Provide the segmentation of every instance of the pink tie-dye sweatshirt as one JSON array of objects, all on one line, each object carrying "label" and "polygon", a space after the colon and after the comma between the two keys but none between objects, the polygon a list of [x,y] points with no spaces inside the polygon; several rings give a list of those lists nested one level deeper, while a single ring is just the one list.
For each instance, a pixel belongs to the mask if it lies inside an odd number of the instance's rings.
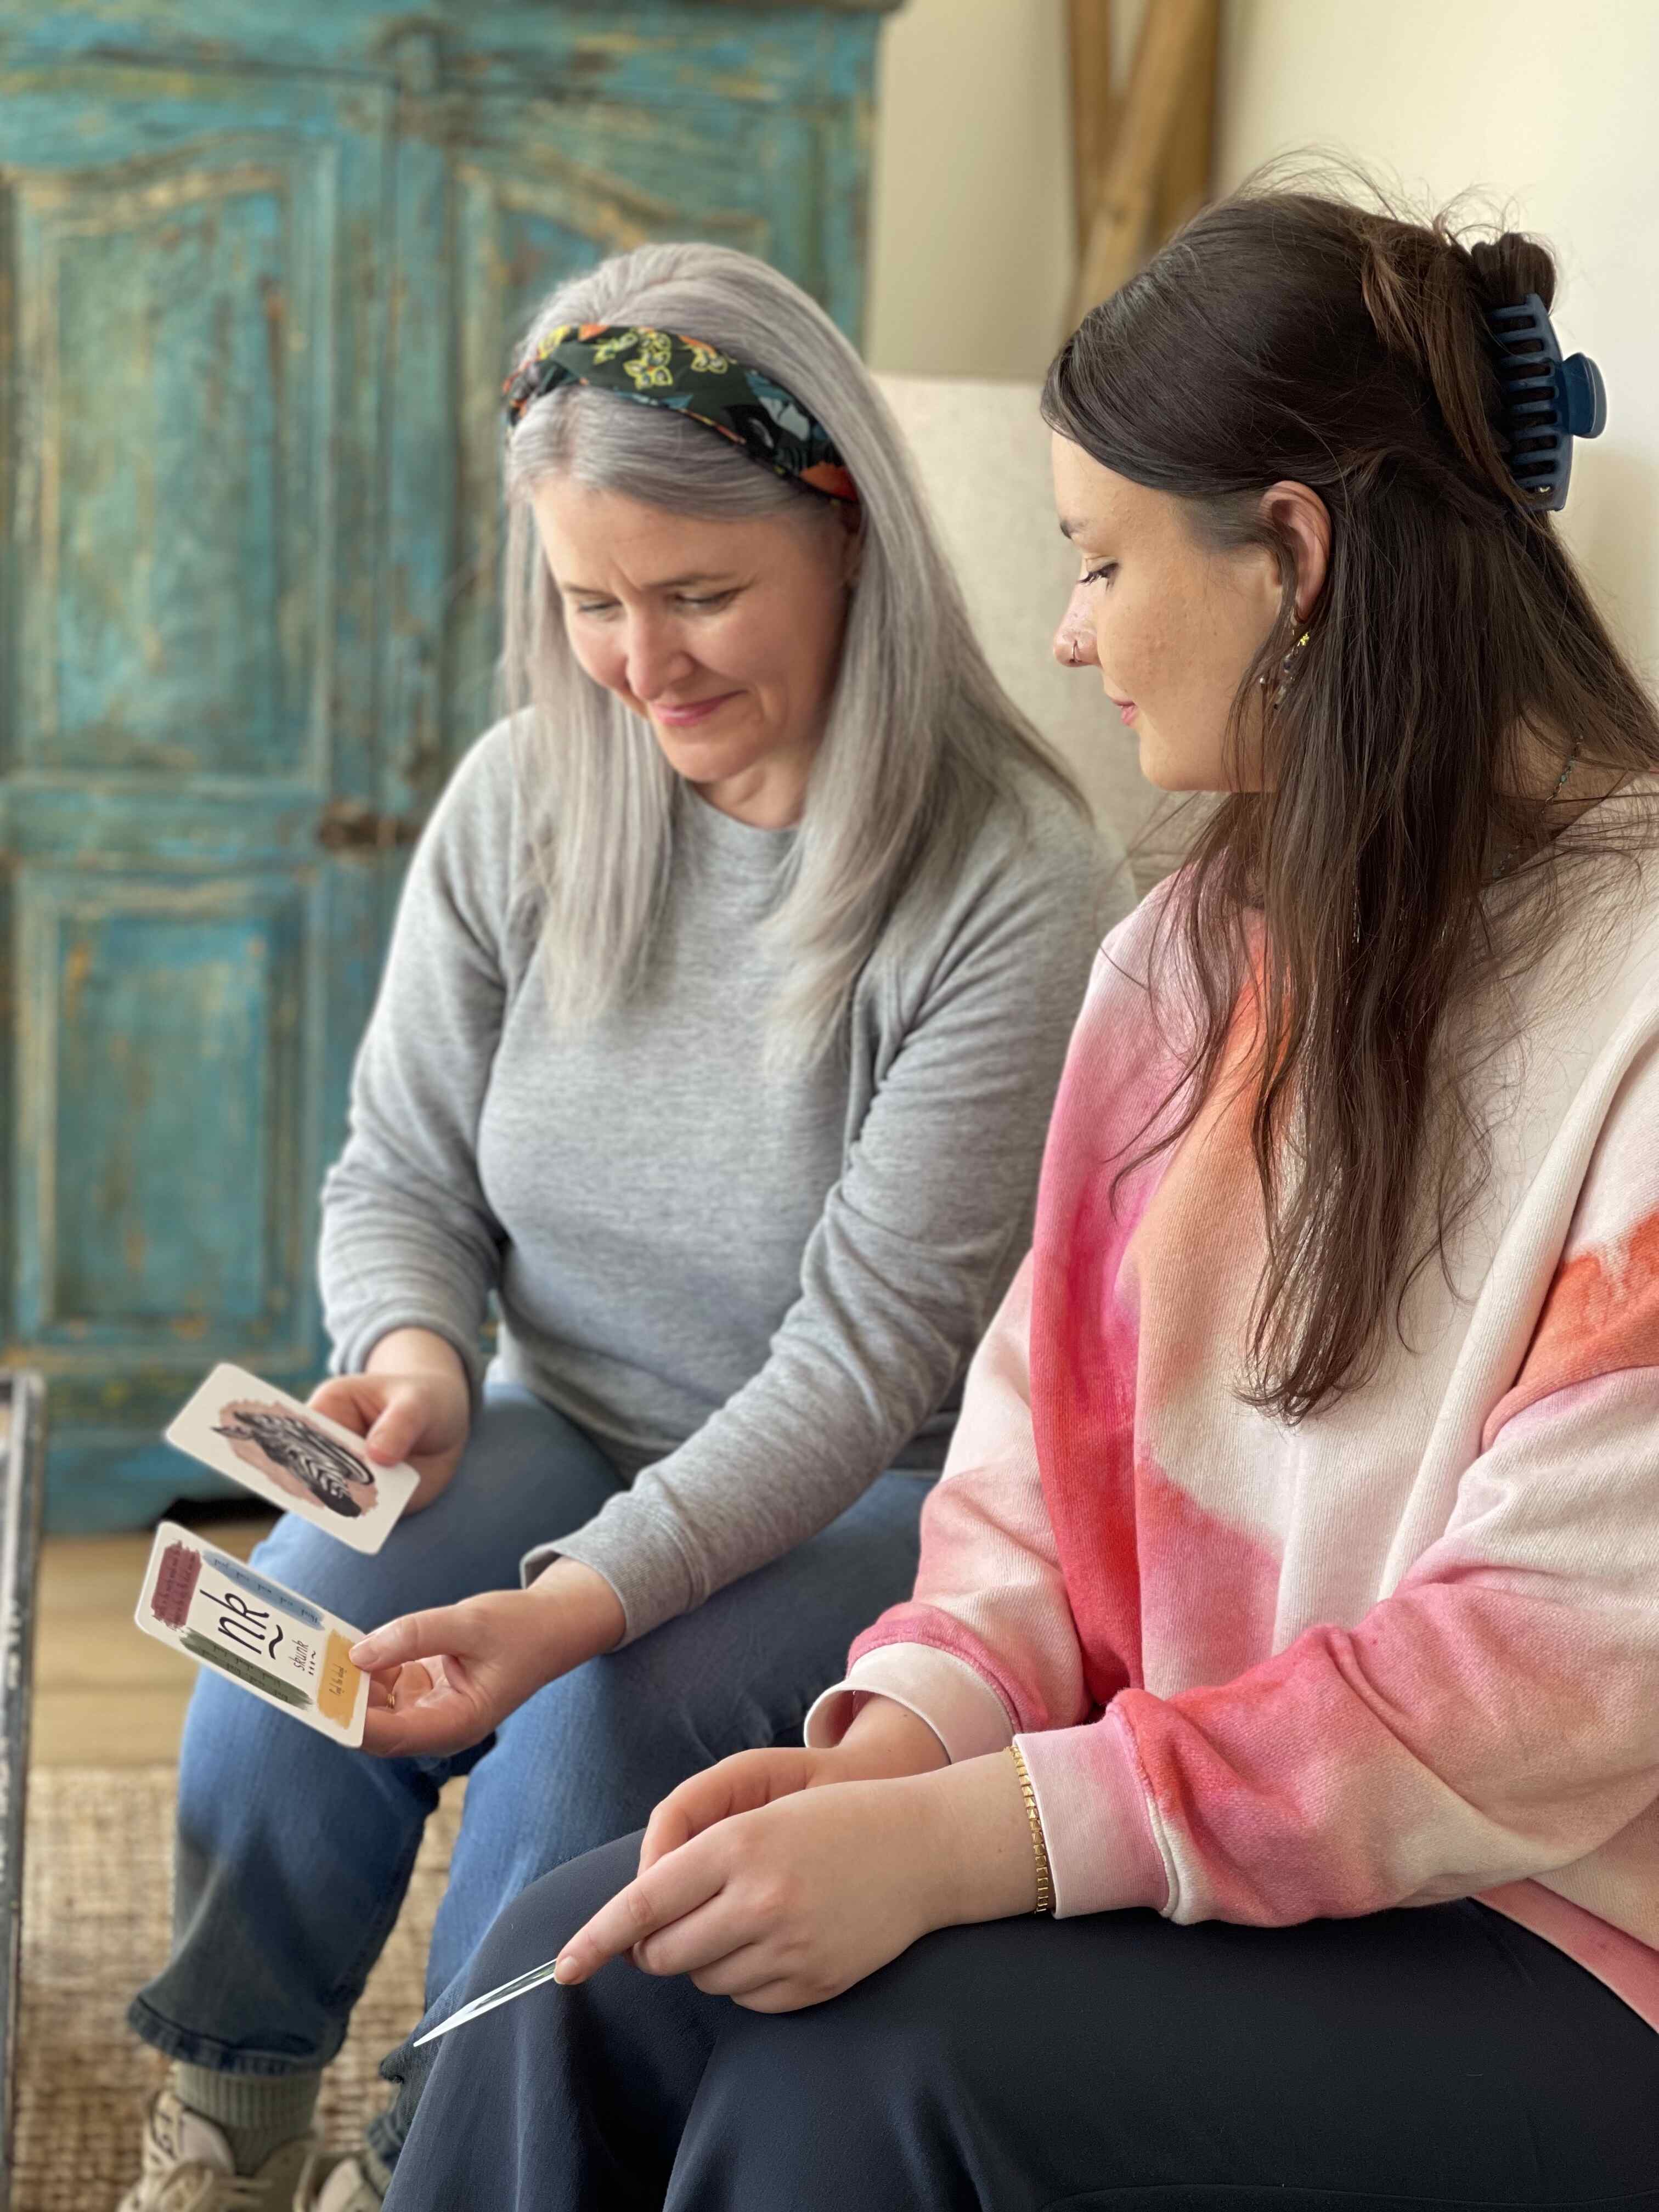
[{"label": "pink tie-dye sweatshirt", "polygon": [[1507,1003],[1519,1030],[1475,1079],[1491,1133],[1491,1175],[1439,1264],[1419,1272],[1375,1380],[1292,1428],[1240,1402],[1237,1388],[1264,1240],[1244,1085],[1221,1084],[1182,1142],[1112,1187],[1116,1169],[1169,1084],[1173,1061],[1146,985],[1161,900],[1182,895],[1178,878],[1122,924],[1102,951],[1048,1135],[1034,1247],[976,1357],[948,1463],[926,1510],[917,1588],[855,1643],[847,1678],[813,1709],[808,1741],[835,1741],[861,1692],[890,1696],[928,1720],[954,1760],[1021,1743],[1041,1809],[1061,1915],[1150,1905],[1172,1918],[1277,1924],[1476,1894],[1566,1949],[1659,2027],[1659,903],[1647,889],[1558,949]]}]

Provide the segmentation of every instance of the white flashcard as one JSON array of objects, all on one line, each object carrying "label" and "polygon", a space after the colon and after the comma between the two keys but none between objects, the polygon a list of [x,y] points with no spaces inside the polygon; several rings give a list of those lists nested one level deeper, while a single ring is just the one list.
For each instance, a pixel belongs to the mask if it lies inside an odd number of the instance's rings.
[{"label": "white flashcard", "polygon": [[216,1367],[164,1433],[166,1441],[242,1486],[280,1510],[292,1511],[362,1553],[377,1553],[410,1501],[420,1478],[407,1463],[384,1468],[369,1462],[360,1438],[343,1426],[231,1364]]},{"label": "white flashcard", "polygon": [[204,1666],[216,1669],[261,1699],[349,1747],[362,1746],[370,1677],[350,1663],[347,1654],[360,1638],[360,1632],[177,1524],[164,1523],[157,1529],[135,1617],[141,1630]]}]

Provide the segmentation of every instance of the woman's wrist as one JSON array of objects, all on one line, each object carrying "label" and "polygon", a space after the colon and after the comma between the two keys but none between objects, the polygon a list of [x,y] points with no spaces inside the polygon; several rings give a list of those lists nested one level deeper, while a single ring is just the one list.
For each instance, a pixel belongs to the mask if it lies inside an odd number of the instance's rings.
[{"label": "woman's wrist", "polygon": [[931,1772],[949,1765],[945,1746],[930,1724],[904,1705],[884,1695],[873,1692],[862,1701],[837,1743],[823,1749],[823,1759],[842,1779],[887,1779]]},{"label": "woman's wrist", "polygon": [[1030,1913],[1036,1908],[1038,1891],[1036,1862],[1018,1769],[1005,1752],[971,1759],[935,1772],[913,1777],[902,1786],[917,1793],[923,1843],[931,1863],[930,1926],[957,1925]]},{"label": "woman's wrist", "polygon": [[456,1348],[447,1338],[424,1328],[412,1327],[392,1330],[375,1342],[365,1361],[363,1372],[424,1375],[452,1382],[470,1400],[471,1386],[466,1367]]},{"label": "woman's wrist", "polygon": [[550,1665],[549,1680],[615,1648],[626,1632],[626,1612],[611,1583],[595,1570],[576,1560],[559,1556],[535,1577],[524,1592],[546,1643]]}]

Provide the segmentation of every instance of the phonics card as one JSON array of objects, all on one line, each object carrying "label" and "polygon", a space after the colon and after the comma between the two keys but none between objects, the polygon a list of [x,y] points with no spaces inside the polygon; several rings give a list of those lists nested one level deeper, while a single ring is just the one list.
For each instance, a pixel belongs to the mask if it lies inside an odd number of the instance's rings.
[{"label": "phonics card", "polygon": [[362,1746],[370,1680],[346,1656],[362,1633],[268,1577],[174,1524],[163,1522],[156,1533],[135,1619],[141,1629],[203,1666],[214,1668],[256,1696],[343,1744]]},{"label": "phonics card", "polygon": [[362,1553],[377,1553],[407,1505],[420,1478],[408,1464],[382,1468],[368,1462],[360,1437],[234,1364],[216,1366],[165,1432],[165,1440],[246,1487],[279,1510],[292,1511]]}]

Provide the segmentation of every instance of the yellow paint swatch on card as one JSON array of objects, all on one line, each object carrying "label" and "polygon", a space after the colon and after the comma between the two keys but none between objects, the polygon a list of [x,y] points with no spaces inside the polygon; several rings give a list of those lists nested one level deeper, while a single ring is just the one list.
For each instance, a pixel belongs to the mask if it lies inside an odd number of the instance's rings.
[{"label": "yellow paint swatch on card", "polygon": [[349,1729],[353,1721],[361,1674],[349,1661],[349,1643],[336,1631],[329,1632],[318,1692],[318,1708],[322,1716],[343,1729]]}]

